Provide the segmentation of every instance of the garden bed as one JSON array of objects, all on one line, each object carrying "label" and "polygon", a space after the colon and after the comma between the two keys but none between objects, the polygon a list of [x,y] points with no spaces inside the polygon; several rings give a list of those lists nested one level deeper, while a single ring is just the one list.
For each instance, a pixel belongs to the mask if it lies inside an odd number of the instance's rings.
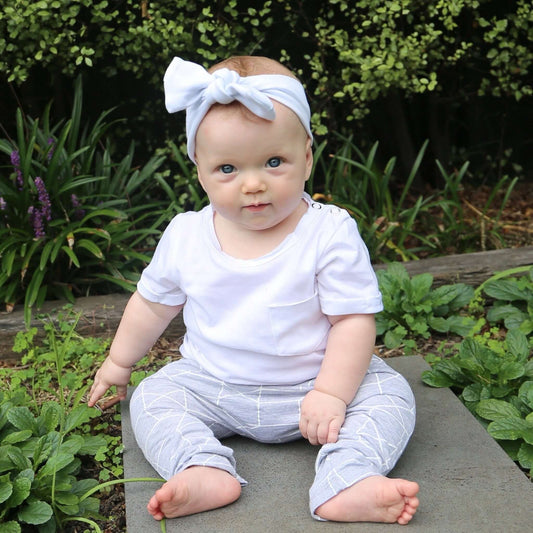
[{"label": "garden bed", "polygon": [[[474,254],[453,255],[403,263],[408,273],[412,276],[431,273],[434,278],[433,287],[464,282],[476,285],[484,281],[496,271],[533,264],[533,247],[531,243],[531,221],[532,209],[516,196],[516,201],[507,212],[506,224],[521,238],[516,249],[481,251]],[[78,325],[78,332],[83,338],[112,336],[129,295],[123,294],[78,299],[73,308],[82,312]],[[22,329],[24,318],[23,312],[16,310],[11,314],[0,313],[0,366],[27,370],[31,365],[21,363],[19,354],[13,353],[11,349],[16,331]],[[123,485],[115,485],[110,490],[99,493],[101,515],[111,518],[98,522],[103,531],[114,533],[125,531],[124,490]],[[177,356],[176,347],[183,332],[183,324],[179,316],[153,348],[139,370],[138,379],[155,368],[170,355]],[[444,354],[449,358],[455,351],[462,338],[452,332],[442,333],[431,331],[427,338],[417,338],[415,352],[433,356],[436,360]],[[116,408],[106,409],[91,423],[119,443],[121,432],[120,420],[116,416]],[[101,476],[102,464],[90,458],[83,460],[82,477],[97,479]],[[406,354],[406,343],[394,347],[381,345],[377,347],[380,356],[387,358]],[[505,336],[505,328],[501,325],[495,328],[486,327],[482,333],[493,337],[494,342]],[[44,313],[55,317],[57,309],[62,307],[58,302],[47,302]],[[111,454],[106,458],[109,475],[113,476],[113,470],[120,463],[120,457],[115,456],[112,463]],[[87,527],[73,521],[68,531],[83,531]],[[376,266],[377,271],[383,270],[383,266]],[[87,371],[90,375],[94,369],[89,367]],[[523,198],[529,198],[526,191]],[[413,352],[412,346],[408,351]]]}]

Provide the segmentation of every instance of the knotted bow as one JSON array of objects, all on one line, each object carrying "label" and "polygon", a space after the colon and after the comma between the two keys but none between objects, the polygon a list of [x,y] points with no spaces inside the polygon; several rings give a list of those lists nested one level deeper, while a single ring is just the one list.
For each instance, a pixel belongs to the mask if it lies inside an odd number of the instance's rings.
[{"label": "knotted bow", "polygon": [[228,104],[236,99],[256,115],[267,120],[275,120],[275,111],[271,98],[290,108],[298,116],[310,138],[312,138],[310,127],[310,112],[303,86],[296,79],[283,75],[258,75],[242,77],[236,72],[225,68],[217,70],[211,75],[202,66],[175,57],[170,64],[164,76],[165,104],[168,111],[172,113],[186,109],[187,148],[190,159],[195,163],[195,138],[198,127],[211,106],[215,103]]}]

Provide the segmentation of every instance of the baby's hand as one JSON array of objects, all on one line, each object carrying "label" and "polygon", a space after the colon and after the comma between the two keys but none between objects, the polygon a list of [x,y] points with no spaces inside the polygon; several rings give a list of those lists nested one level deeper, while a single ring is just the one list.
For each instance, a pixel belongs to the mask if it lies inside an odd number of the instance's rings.
[{"label": "baby's hand", "polygon": [[304,398],[301,407],[300,423],[299,427],[302,434],[313,445],[320,444],[333,443],[337,441],[339,433],[345,418],[346,410],[346,405],[343,400],[329,394],[315,390],[311,390]]},{"label": "baby's hand", "polygon": [[111,386],[115,385],[117,392],[116,396],[106,404],[106,408],[126,398],[127,390],[127,386],[130,380],[132,369],[131,367],[126,368],[118,365],[112,361],[110,357],[107,357],[95,376],[94,382],[90,391],[88,404],[90,407],[94,406],[99,399],[102,398],[105,393]]}]

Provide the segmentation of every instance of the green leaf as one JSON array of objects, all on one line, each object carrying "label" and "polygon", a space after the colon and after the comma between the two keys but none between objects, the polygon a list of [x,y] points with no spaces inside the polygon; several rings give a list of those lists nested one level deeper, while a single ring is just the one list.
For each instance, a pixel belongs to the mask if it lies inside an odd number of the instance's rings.
[{"label": "green leaf", "polygon": [[77,506],[79,502],[79,497],[76,495],[72,493],[66,492],[58,492],[55,497],[55,500],[59,503],[63,505],[72,506],[76,505]]},{"label": "green leaf", "polygon": [[520,412],[512,405],[506,401],[495,399],[487,399],[480,401],[476,408],[476,413],[483,418],[493,421],[503,418],[512,418],[510,417],[520,418]]},{"label": "green leaf", "polygon": [[79,455],[93,455],[97,453],[100,448],[108,446],[105,437],[97,435],[93,436],[84,436],[84,441],[81,447],[78,452]]},{"label": "green leaf", "polygon": [[7,415],[8,420],[19,430],[29,430],[33,433],[36,429],[36,422],[35,418],[27,406],[20,406],[10,409]]},{"label": "green leaf", "polygon": [[29,524],[37,525],[46,523],[52,516],[53,512],[52,507],[48,503],[38,500],[30,503],[18,512],[18,517],[20,521]]},{"label": "green leaf", "polygon": [[524,313],[520,309],[510,304],[501,305],[503,304],[497,304],[490,308],[487,313],[487,320],[492,323],[503,321],[510,317],[514,317],[518,319],[525,317]]},{"label": "green leaf", "polygon": [[78,454],[81,447],[82,447],[84,438],[79,435],[72,435],[62,443],[59,449],[59,452],[74,455]]},{"label": "green leaf", "polygon": [[43,404],[41,409],[41,413],[37,420],[43,425],[44,429],[48,432],[52,431],[56,429],[59,423],[61,416],[61,407],[58,403],[53,401],[50,401]]},{"label": "green leaf", "polygon": [[506,362],[501,365],[500,370],[498,374],[498,379],[499,383],[507,383],[508,381],[522,377],[524,374],[524,365],[520,363],[514,362]]},{"label": "green leaf", "polygon": [[61,248],[66,254],[72,262],[76,267],[80,268],[80,263],[78,258],[74,251],[68,246],[64,245]]},{"label": "green leaf", "polygon": [[29,496],[31,492],[32,481],[25,477],[17,477],[13,482],[13,492],[11,496],[8,501],[8,506],[12,508],[16,508],[22,504]]},{"label": "green leaf", "polygon": [[74,482],[71,489],[73,493],[79,496],[83,496],[86,493],[91,489],[95,487],[100,483],[95,479],[81,479],[83,480],[78,480]]},{"label": "green leaf", "polygon": [[449,327],[448,322],[445,318],[441,317],[429,316],[427,319],[428,324],[432,330],[439,332],[444,333],[449,331]]},{"label": "green leaf", "polygon": [[529,350],[528,341],[526,336],[524,332],[518,329],[512,329],[507,332],[506,339],[506,343],[509,350],[518,360],[526,361],[529,356]]},{"label": "green leaf", "polygon": [[68,433],[74,429],[79,427],[83,424],[90,420],[93,413],[90,409],[86,404],[82,404],[77,407],[71,411],[68,415],[66,419],[64,430],[65,433]]},{"label": "green leaf", "polygon": [[74,455],[66,453],[58,453],[50,457],[40,471],[39,470],[38,476],[41,477],[50,476],[64,468],[74,461],[75,458]]},{"label": "green leaf", "polygon": [[438,388],[449,387],[453,386],[454,382],[448,375],[443,373],[436,369],[425,371],[422,374],[422,381],[426,384],[430,386]]},{"label": "green leaf", "polygon": [[87,239],[80,239],[80,240],[76,242],[76,246],[87,250],[99,259],[103,259],[104,258],[104,254],[103,253],[100,249],[94,242]]},{"label": "green leaf", "polygon": [[528,443],[533,444],[533,424],[528,424],[524,419],[514,417],[505,419],[501,418],[491,422],[487,428],[487,430],[492,437],[499,440],[516,440],[522,438]]},{"label": "green leaf", "polygon": [[3,439],[2,443],[3,445],[8,444],[14,444],[25,441],[32,436],[32,430],[24,430],[22,431],[14,432],[9,434]]},{"label": "green leaf", "polygon": [[36,270],[33,275],[31,280],[26,290],[25,303],[25,307],[31,308],[37,300],[46,271]]},{"label": "green leaf", "polygon": [[58,432],[53,431],[40,437],[35,447],[33,457],[34,467],[36,468],[42,463],[47,460],[52,452],[58,448],[60,440],[60,436]]},{"label": "green leaf", "polygon": [[522,443],[519,450],[517,455],[517,459],[519,462],[521,467],[525,469],[533,469],[533,445],[526,443]]},{"label": "green leaf", "polygon": [[16,522],[12,521],[7,521],[9,522],[0,523],[0,533],[21,533],[21,529],[20,525]]},{"label": "green leaf", "polygon": [[7,447],[7,457],[18,470],[25,470],[32,467],[29,459],[23,454],[21,450],[13,446],[9,446],[11,447]]},{"label": "green leaf", "polygon": [[430,291],[433,281],[433,276],[428,273],[414,275],[411,280],[412,296],[414,300],[418,302],[422,300],[427,296]]},{"label": "green leaf", "polygon": [[11,495],[13,491],[13,484],[9,480],[9,475],[5,475],[0,478],[0,503],[6,502]]},{"label": "green leaf", "polygon": [[447,331],[458,334],[463,337],[469,335],[473,328],[477,324],[475,320],[469,317],[456,315],[453,315],[446,318],[446,322],[448,327]]},{"label": "green leaf", "polygon": [[490,390],[486,387],[479,383],[474,383],[469,385],[464,388],[460,396],[466,402],[477,402],[491,398]]},{"label": "green leaf", "polygon": [[457,385],[466,384],[467,380],[457,360],[453,359],[443,359],[434,365],[433,369],[448,376],[452,381],[453,385]]},{"label": "green leaf", "polygon": [[520,387],[518,394],[519,399],[528,407],[533,411],[533,381],[525,381]]},{"label": "green leaf", "polygon": [[524,300],[524,291],[519,286],[515,280],[498,279],[500,280],[491,281],[487,282],[484,288],[484,292],[489,296],[497,300],[510,301]]},{"label": "green leaf", "polygon": [[458,287],[455,285],[444,285],[439,287],[438,287],[431,293],[431,297],[432,305],[436,307],[448,304],[456,298],[458,294]]}]

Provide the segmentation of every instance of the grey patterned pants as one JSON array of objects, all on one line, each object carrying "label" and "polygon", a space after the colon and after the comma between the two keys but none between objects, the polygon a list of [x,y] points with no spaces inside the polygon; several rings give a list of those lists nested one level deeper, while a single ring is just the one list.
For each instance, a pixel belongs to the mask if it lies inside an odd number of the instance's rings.
[{"label": "grey patterned pants", "polygon": [[[300,404],[307,392],[313,388],[314,380],[295,385],[274,386],[236,385],[223,382],[204,372],[192,360],[182,359],[168,365],[153,375],[142,381],[133,394],[130,406],[133,429],[138,443],[147,459],[163,478],[167,479],[188,467],[201,465],[224,469],[234,476],[243,484],[247,483],[237,473],[232,450],[221,443],[219,439],[238,434],[264,443],[280,443],[302,438],[299,429]],[[336,443],[323,445],[318,451],[315,480],[310,490],[310,507],[313,517],[316,509],[341,491],[369,476],[387,474],[394,466],[405,448],[414,428],[415,420],[415,406],[413,394],[404,378],[374,355],[367,373],[354,399],[347,409],[346,418]]]}]

